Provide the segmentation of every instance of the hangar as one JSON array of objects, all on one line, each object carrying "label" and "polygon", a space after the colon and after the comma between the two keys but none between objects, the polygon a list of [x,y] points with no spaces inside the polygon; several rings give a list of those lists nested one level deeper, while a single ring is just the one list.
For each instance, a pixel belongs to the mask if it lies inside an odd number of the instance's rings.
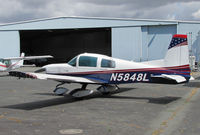
[{"label": "hangar", "polygon": [[131,19],[109,18],[81,17],[58,17],[56,18],[51,18],[27,21],[0,25],[0,57],[4,57],[19,56],[21,52],[25,52],[28,55],[42,55],[49,54],[54,56],[55,58],[53,62],[66,62],[77,54],[86,52],[103,54],[119,58],[136,61],[145,61],[159,59],[163,58],[168,47],[170,41],[173,34],[187,34],[190,52],[190,55],[196,56],[197,61],[199,61],[200,47],[200,22],[184,21],[155,20],[143,19]]}]

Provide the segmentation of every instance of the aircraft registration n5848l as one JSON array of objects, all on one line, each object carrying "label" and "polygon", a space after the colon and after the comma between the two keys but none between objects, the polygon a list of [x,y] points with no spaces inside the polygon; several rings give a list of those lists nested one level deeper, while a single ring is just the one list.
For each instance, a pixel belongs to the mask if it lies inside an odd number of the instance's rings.
[{"label": "aircraft registration n5848l", "polygon": [[[188,50],[187,35],[177,34],[173,36],[164,59],[145,62],[135,62],[109,57],[104,55],[88,53],[84,53],[77,56],[67,63],[59,64],[53,64],[47,65],[43,67],[39,70],[34,73],[26,72],[28,73],[18,72],[10,72],[10,75],[20,77],[37,79],[54,80],[60,82],[56,87],[54,91],[56,94],[61,95],[65,94],[66,92],[74,97],[81,97],[89,95],[94,91],[86,89],[88,84],[95,84],[101,86],[97,90],[104,94],[117,89],[119,84],[126,83],[158,83],[162,82],[169,83],[179,83],[188,82],[192,78],[190,75],[189,59]],[[74,90],[70,90],[59,86],[66,83],[78,83],[82,84],[82,87]],[[43,70],[46,73],[38,73]]]}]

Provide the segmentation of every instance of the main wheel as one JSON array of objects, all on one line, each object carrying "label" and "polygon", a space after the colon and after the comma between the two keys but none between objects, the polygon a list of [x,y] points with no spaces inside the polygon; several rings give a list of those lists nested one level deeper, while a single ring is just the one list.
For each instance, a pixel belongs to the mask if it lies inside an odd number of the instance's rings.
[{"label": "main wheel", "polygon": [[104,95],[108,95],[110,93],[107,88],[106,86],[101,86],[97,88],[98,91]]},{"label": "main wheel", "polygon": [[57,95],[61,96],[65,94],[68,90],[67,88],[61,87],[57,87],[53,92]]},{"label": "main wheel", "polygon": [[80,98],[85,97],[90,95],[95,91],[86,89],[82,90],[84,89],[78,89],[80,88],[76,89],[73,90],[68,94],[76,98]]},{"label": "main wheel", "polygon": [[104,95],[106,95],[110,94],[110,93],[115,91],[119,89],[118,87],[110,85],[103,85],[99,87],[96,89]]}]

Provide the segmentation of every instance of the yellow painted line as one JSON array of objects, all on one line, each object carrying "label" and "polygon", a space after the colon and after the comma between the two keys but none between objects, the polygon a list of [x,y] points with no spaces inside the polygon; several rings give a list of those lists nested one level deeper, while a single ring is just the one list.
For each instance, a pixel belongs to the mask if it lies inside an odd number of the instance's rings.
[{"label": "yellow painted line", "polygon": [[4,115],[0,115],[0,119],[1,119],[5,117]]},{"label": "yellow painted line", "polygon": [[134,127],[138,129],[141,129],[146,130],[144,127],[137,125],[133,123],[128,126]]},{"label": "yellow painted line", "polygon": [[63,129],[58,131],[60,132],[58,133],[63,134],[69,135],[76,134],[82,134],[83,132],[83,130],[81,129]]},{"label": "yellow painted line", "polygon": [[22,120],[15,118],[7,118],[8,120],[13,121],[18,123],[22,123]]},{"label": "yellow painted line", "polygon": [[198,88],[195,89],[194,88],[190,94],[190,96],[186,99],[186,103],[190,101],[194,94],[195,95],[197,92]]},{"label": "yellow painted line", "polygon": [[153,131],[152,134],[153,135],[159,135],[165,131],[165,130],[168,126],[169,121],[173,120],[177,115],[178,113],[182,111],[186,103],[190,102],[190,101],[192,98],[197,92],[198,88],[196,88],[192,90],[189,95],[186,99],[186,101],[182,105],[177,107],[175,110],[176,111],[173,111],[170,117],[166,120],[161,123],[159,128]]},{"label": "yellow painted line", "polygon": [[191,72],[190,75],[193,75],[193,72]]},{"label": "yellow painted line", "polygon": [[22,120],[15,118],[11,117],[7,117],[4,115],[0,115],[0,119],[4,119],[2,118],[12,121],[19,123],[23,122],[22,121]]}]

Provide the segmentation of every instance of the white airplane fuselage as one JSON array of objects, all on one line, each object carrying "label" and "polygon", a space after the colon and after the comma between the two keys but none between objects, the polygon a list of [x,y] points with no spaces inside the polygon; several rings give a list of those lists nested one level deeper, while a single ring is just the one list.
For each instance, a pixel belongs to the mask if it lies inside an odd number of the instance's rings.
[{"label": "white airplane fuselage", "polygon": [[0,71],[5,71],[6,69],[6,65],[4,65],[1,61],[0,64]]},{"label": "white airplane fuselage", "polygon": [[12,60],[14,61],[10,60],[6,60],[0,59],[0,72],[5,72],[15,69],[19,68],[21,65],[19,62],[19,61]]},{"label": "white airplane fuselage", "polygon": [[189,60],[188,50],[187,35],[177,34],[173,36],[164,59],[139,63],[110,57],[104,55],[88,53],[81,54],[72,59],[68,64],[53,64],[43,67],[48,74],[83,77],[100,83],[111,84],[129,83],[138,82],[154,82],[159,80],[157,79],[163,79],[171,81],[172,80],[178,83],[189,81],[190,77],[190,73]]},{"label": "white airplane fuselage", "polygon": [[[190,77],[190,71],[189,66],[188,64],[180,66],[168,66],[164,65],[164,61],[160,60],[161,61],[152,61],[153,65],[149,64],[149,62],[140,63],[124,60],[114,58],[103,55],[87,53],[86,53],[78,55],[75,59],[75,63],[71,64],[70,62],[63,64],[53,64],[47,65],[43,67],[45,70],[47,74],[61,75],[66,76],[71,76],[82,77],[93,80],[98,81],[100,82],[98,83],[117,84],[123,83],[144,82],[154,82],[155,80],[155,76],[162,75],[162,74],[183,76],[184,77],[186,81],[188,81]],[[95,59],[96,64],[92,65],[83,65],[81,59],[84,59],[82,60],[87,62],[89,61],[85,58],[91,59]],[[107,60],[107,64],[103,65],[103,61]],[[109,65],[109,64],[113,64],[114,65]]]}]

